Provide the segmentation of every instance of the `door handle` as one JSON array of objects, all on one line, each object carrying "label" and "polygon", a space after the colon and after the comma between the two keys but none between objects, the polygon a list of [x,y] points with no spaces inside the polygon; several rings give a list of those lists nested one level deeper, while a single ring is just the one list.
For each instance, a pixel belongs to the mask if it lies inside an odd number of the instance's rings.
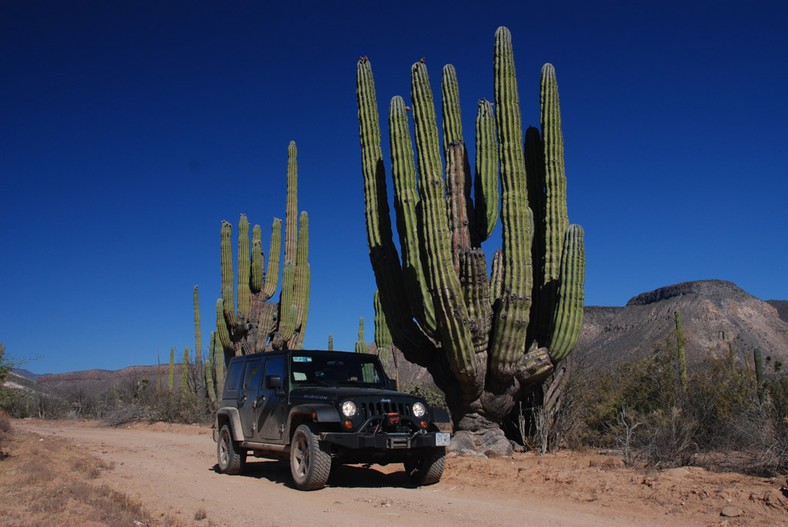
[{"label": "door handle", "polygon": [[264,396],[262,396],[254,401],[253,404],[253,408],[257,409],[256,408],[262,403],[265,402],[266,397]]}]

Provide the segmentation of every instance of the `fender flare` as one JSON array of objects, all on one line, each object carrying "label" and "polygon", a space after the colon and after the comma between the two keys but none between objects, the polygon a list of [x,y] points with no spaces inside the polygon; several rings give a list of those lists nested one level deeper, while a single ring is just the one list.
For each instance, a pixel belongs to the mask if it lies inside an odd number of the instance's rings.
[{"label": "fender flare", "polygon": [[244,441],[244,437],[242,425],[238,409],[233,407],[226,407],[224,408],[220,408],[217,412],[217,424],[216,426],[217,434],[221,427],[224,422],[229,423],[234,440],[239,442]]},{"label": "fender flare", "polygon": [[340,416],[338,410],[332,405],[316,403],[311,403],[294,406],[289,412],[287,422],[288,435],[291,430],[292,432],[294,422],[302,422],[304,421],[318,423],[337,423],[341,422]]}]

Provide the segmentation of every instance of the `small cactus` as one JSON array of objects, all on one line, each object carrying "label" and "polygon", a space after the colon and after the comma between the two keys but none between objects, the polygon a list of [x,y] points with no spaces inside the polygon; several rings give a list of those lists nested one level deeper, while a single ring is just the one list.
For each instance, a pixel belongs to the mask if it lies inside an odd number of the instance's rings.
[{"label": "small cactus", "polygon": [[175,349],[171,347],[170,354],[168,372],[168,384],[167,386],[170,393],[173,391],[174,385],[174,379],[175,357]]}]

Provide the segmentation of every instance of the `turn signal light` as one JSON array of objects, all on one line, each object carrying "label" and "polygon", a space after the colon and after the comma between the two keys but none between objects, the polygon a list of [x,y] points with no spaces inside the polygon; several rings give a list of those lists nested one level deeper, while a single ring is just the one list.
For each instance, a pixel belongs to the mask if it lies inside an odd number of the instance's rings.
[{"label": "turn signal light", "polygon": [[345,420],[343,423],[344,428],[348,429],[352,429],[352,422],[349,420]]},{"label": "turn signal light", "polygon": [[428,426],[428,422],[423,420],[419,422],[421,423],[420,424],[421,428],[426,429]]}]

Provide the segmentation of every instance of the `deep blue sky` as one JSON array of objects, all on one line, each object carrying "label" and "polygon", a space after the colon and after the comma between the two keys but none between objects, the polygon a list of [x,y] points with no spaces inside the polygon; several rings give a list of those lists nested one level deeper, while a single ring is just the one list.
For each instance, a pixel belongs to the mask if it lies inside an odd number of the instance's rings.
[{"label": "deep blue sky", "polygon": [[507,24],[513,35],[525,124],[538,124],[538,76],[544,61],[555,65],[561,90],[570,220],[585,226],[587,256],[586,299],[588,305],[621,305],[638,293],[681,281],[714,278],[730,280],[761,299],[788,299],[788,251],[785,204],[788,194],[788,11],[783,2],[700,1],[502,2],[213,2],[1,0],[0,5],[0,243],[0,342],[29,369],[41,373],[97,368],[112,369],[167,360],[170,347],[193,349],[192,287],[200,284],[203,340],[207,343],[219,289],[219,225],[224,218],[236,225],[241,211],[262,225],[266,252],[272,217],[284,217],[287,142],[296,140],[299,152],[299,208],[309,212],[312,289],[306,347],[324,347],[331,332],[338,348],[352,349],[361,315],[367,322],[367,340],[372,340],[374,281],[367,255],[355,90],[355,64],[360,55],[370,56],[383,113],[392,95],[409,96],[409,65],[425,56],[435,89],[444,63],[457,66],[467,138],[471,139],[476,100],[492,98],[492,53],[494,29]]}]

